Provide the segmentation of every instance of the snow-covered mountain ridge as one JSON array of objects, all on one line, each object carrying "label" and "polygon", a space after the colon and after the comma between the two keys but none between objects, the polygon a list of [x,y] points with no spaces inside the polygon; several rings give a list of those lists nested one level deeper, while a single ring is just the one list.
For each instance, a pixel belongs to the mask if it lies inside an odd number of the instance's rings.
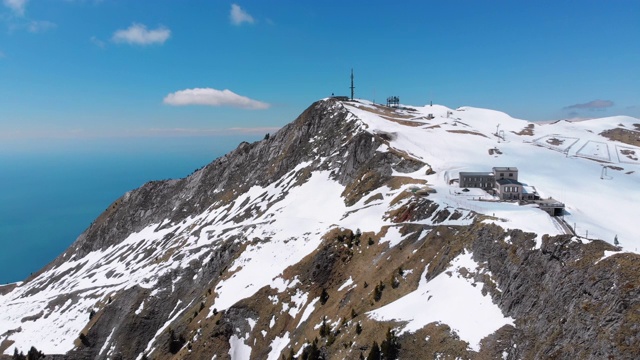
[{"label": "snow-covered mountain ridge", "polygon": [[[626,250],[637,252],[640,246],[635,225],[631,219],[640,214],[640,192],[632,190],[640,187],[640,120],[625,116],[619,116],[576,122],[561,121],[550,124],[538,124],[512,118],[506,114],[492,110],[464,107],[455,110],[440,106],[412,107],[410,111],[393,111],[393,119],[378,112],[382,107],[365,104],[347,105],[351,112],[363,119],[373,132],[380,131],[397,134],[390,144],[431,165],[437,174],[426,178],[440,193],[449,194],[456,191],[449,184],[449,180],[457,178],[460,171],[491,171],[492,167],[507,166],[518,167],[522,181],[535,187],[542,197],[553,197],[567,204],[565,220],[571,225],[575,224],[578,235],[612,242],[617,234]],[[523,214],[526,218],[518,222],[518,215],[507,206],[499,210],[506,222],[505,226],[529,230],[539,233],[555,234],[543,222],[530,219],[531,214]],[[494,213],[494,209],[479,202],[464,202],[459,195],[454,204],[487,214]],[[615,141],[599,134],[609,130],[617,130],[633,134],[630,143]],[[430,113],[435,119],[426,120]]]},{"label": "snow-covered mountain ridge", "polygon": [[[624,251],[637,252],[639,240],[632,220],[640,214],[638,184],[640,120],[627,117],[614,117],[574,123],[534,124],[492,110],[436,106],[389,108],[364,101],[346,102],[326,99],[313,104],[298,119],[264,141],[243,145],[185,179],[150,183],[117,199],[61,257],[28,281],[0,289],[0,351],[8,354],[34,346],[48,354],[65,354],[69,358],[186,358],[277,359],[292,352],[302,358],[318,336],[317,346],[326,358],[355,358],[370,351],[372,341],[383,342],[387,328],[394,329],[402,358],[416,358],[439,353],[462,357],[492,358],[496,353],[507,358],[563,356],[556,344],[574,345],[580,340],[599,333],[597,320],[585,321],[585,313],[597,309],[599,316],[615,315],[605,338],[579,350],[566,351],[566,358],[630,353],[619,344],[634,347],[633,329],[626,329],[626,316],[639,306],[632,278],[637,276],[638,255],[631,254],[611,256],[620,250],[596,238],[611,242],[617,236]],[[544,197],[552,196],[566,203],[566,221],[581,237],[569,235],[561,223],[535,207],[495,201],[482,191],[462,192],[455,181],[460,171],[488,171],[494,166],[518,166],[521,180],[534,187]],[[539,310],[548,317],[539,320],[530,314],[543,304],[557,304],[556,308]],[[532,340],[544,334],[555,336],[549,344]],[[557,311],[566,314],[564,323],[557,323]],[[580,284],[581,277],[601,279]],[[615,264],[617,271],[603,276]],[[607,291],[622,288],[616,295]]]}]

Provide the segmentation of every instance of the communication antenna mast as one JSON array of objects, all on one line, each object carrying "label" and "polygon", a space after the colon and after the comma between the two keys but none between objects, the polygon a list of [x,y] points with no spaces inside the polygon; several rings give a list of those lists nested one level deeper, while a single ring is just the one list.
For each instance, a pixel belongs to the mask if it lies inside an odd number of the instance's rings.
[{"label": "communication antenna mast", "polygon": [[354,100],[354,88],[355,90],[354,83],[354,78],[353,69],[351,69],[351,87],[350,85],[351,92],[351,100]]}]

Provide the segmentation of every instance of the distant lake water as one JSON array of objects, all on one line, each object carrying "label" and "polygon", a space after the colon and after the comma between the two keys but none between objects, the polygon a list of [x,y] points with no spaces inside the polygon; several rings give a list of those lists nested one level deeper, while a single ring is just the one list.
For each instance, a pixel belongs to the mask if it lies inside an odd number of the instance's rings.
[{"label": "distant lake water", "polygon": [[49,151],[43,145],[34,150],[13,150],[5,146],[0,148],[0,284],[24,280],[31,272],[36,272],[66,250],[94,219],[114,201],[128,191],[139,187],[148,181],[184,177],[233,149],[242,141],[257,141],[261,136],[229,136],[167,139],[132,139],[106,140],[56,147],[54,143]]}]

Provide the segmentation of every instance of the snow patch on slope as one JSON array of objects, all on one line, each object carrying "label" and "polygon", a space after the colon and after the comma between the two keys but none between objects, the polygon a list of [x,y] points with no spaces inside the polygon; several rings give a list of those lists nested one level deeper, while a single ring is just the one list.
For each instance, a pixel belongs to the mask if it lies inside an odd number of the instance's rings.
[{"label": "snow patch on slope", "polygon": [[473,350],[479,350],[479,341],[506,324],[513,324],[513,319],[504,316],[499,308],[494,304],[489,296],[483,296],[481,292],[481,286],[473,286],[473,279],[466,279],[457,271],[463,267],[474,271],[478,266],[469,254],[462,254],[453,260],[449,269],[453,275],[444,272],[427,282],[426,278],[427,268],[421,278],[418,289],[391,303],[367,313],[373,319],[380,321],[396,320],[406,322],[399,334],[417,331],[429,323],[436,322],[446,323],[457,332],[460,338],[468,342]]},{"label": "snow patch on slope", "polygon": [[275,337],[271,344],[271,350],[268,356],[267,360],[278,360],[280,354],[284,348],[288,345],[290,340],[289,336],[289,332],[287,332],[281,337]]},{"label": "snow patch on slope", "polygon": [[245,360],[250,359],[251,351],[252,350],[250,346],[245,344],[244,340],[234,334],[230,338],[229,342],[230,346],[229,354],[232,360]]},{"label": "snow patch on slope", "polygon": [[288,267],[297,263],[314,250],[321,243],[321,235],[334,224],[339,222],[341,214],[344,212],[345,206],[340,195],[344,188],[329,177],[329,172],[315,172],[305,184],[290,190],[289,195],[277,206],[278,222],[261,225],[259,234],[255,234],[256,230],[249,230],[246,237],[272,235],[271,241],[250,245],[246,249],[235,261],[229,270],[233,275],[229,278],[220,282],[216,289],[217,298],[211,308],[209,316],[213,316],[213,309],[225,310],[240,300],[251,296],[261,288],[272,284],[274,279]]}]

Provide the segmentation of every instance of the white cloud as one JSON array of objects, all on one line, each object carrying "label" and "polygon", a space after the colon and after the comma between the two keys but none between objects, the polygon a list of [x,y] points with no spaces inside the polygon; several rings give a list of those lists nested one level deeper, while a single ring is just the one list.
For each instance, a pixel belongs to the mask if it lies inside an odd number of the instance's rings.
[{"label": "white cloud", "polygon": [[3,4],[7,7],[14,11],[17,15],[23,16],[25,11],[27,0],[3,0]]},{"label": "white cloud", "polygon": [[196,88],[177,91],[166,96],[163,101],[166,104],[176,106],[196,105],[219,106],[226,106],[247,109],[266,109],[271,106],[266,103],[248,98],[237,94],[227,89],[223,90],[219,90],[211,88]]},{"label": "white cloud", "polygon": [[599,110],[603,110],[607,108],[614,106],[614,102],[610,100],[603,100],[597,99],[599,100],[594,100],[586,103],[576,104],[568,106],[567,106],[563,109],[578,109]]},{"label": "white cloud", "polygon": [[5,58],[6,57],[4,53],[1,51],[0,52],[0,59]]},{"label": "white cloud", "polygon": [[103,41],[98,38],[94,36],[93,35],[90,39],[90,40],[92,43],[100,48],[105,48],[105,44],[104,41]]},{"label": "white cloud", "polygon": [[38,33],[46,31],[54,28],[57,26],[55,23],[48,21],[43,21],[33,20],[28,23],[26,27],[29,32],[34,33]]},{"label": "white cloud", "polygon": [[247,23],[251,23],[251,24],[255,22],[254,18],[240,7],[240,6],[236,4],[232,4],[231,6],[230,17],[231,23],[238,26],[245,22]]},{"label": "white cloud", "polygon": [[51,21],[41,20],[34,20],[25,15],[26,7],[29,0],[2,0],[2,4],[13,12],[13,15],[4,16],[0,16],[0,22],[4,21],[9,31],[9,32],[25,30],[32,33],[39,33],[47,31],[56,27],[57,25]]},{"label": "white cloud", "polygon": [[152,30],[148,30],[146,26],[142,24],[133,23],[128,29],[118,30],[112,35],[112,41],[118,43],[125,43],[135,45],[140,45],[163,44],[170,36],[171,32],[168,28],[161,26]]}]

